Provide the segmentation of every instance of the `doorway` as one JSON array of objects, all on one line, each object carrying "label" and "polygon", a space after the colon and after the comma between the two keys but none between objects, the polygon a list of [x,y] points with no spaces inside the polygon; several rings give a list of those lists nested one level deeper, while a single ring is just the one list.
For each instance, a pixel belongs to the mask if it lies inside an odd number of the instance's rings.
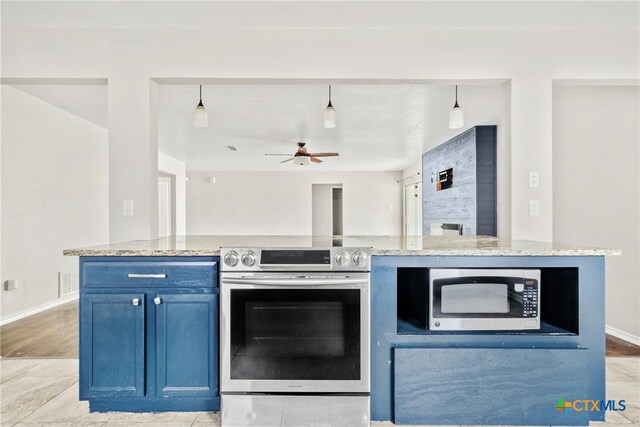
[{"label": "doorway", "polygon": [[312,184],[312,234],[325,236],[329,235],[338,236],[343,235],[343,191],[342,184]]},{"label": "doorway", "polygon": [[422,236],[422,182],[414,182],[416,183],[409,184],[405,186],[404,195],[404,199],[405,203],[404,207],[405,215],[404,214],[405,224],[404,230],[405,232],[405,236]]},{"label": "doorway", "polygon": [[159,173],[158,180],[158,237],[165,237],[175,235],[175,198],[174,194],[175,188],[175,176],[173,175],[163,173]]}]

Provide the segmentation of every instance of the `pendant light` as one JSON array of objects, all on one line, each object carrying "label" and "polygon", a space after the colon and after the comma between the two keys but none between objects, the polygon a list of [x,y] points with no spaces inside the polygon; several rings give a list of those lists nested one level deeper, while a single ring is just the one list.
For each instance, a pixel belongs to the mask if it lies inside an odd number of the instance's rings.
[{"label": "pendant light", "polygon": [[457,84],[455,87],[455,103],[453,108],[450,113],[449,124],[449,129],[456,129],[464,127],[464,116],[463,111],[460,107],[458,103],[457,96]]},{"label": "pendant light", "polygon": [[208,115],[207,111],[202,102],[202,85],[200,85],[200,99],[198,104],[194,111],[193,122],[193,126],[203,128],[208,126]]},{"label": "pendant light", "polygon": [[336,114],[335,110],[332,105],[331,100],[331,85],[329,85],[329,101],[327,106],[324,111],[324,128],[336,128]]}]

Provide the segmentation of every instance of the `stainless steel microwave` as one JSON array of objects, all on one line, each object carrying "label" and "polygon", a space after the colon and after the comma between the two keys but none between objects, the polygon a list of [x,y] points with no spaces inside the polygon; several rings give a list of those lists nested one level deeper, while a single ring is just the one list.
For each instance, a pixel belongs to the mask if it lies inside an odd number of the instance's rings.
[{"label": "stainless steel microwave", "polygon": [[532,269],[429,269],[430,304],[429,311],[429,329],[434,330],[531,330],[540,329],[540,270]]}]

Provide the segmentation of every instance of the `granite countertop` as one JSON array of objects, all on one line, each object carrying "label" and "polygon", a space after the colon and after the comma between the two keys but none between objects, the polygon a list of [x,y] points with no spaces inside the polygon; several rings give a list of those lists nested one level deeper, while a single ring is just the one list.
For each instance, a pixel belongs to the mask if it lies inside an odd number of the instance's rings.
[{"label": "granite countertop", "polygon": [[620,250],[530,241],[515,241],[486,236],[263,236],[224,236],[220,235],[208,236],[189,235],[167,237],[154,240],[141,240],[90,247],[64,250],[65,256],[216,256],[220,254],[220,247],[276,247],[301,248],[338,246],[353,247],[372,247],[371,255],[402,256],[604,256],[621,255]]}]

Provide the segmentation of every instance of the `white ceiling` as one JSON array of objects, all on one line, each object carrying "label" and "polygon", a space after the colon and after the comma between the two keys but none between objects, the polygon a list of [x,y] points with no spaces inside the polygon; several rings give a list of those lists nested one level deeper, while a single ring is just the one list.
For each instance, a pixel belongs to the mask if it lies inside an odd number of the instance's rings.
[{"label": "white ceiling", "polygon": [[105,80],[105,84],[12,84],[13,87],[68,112],[91,122],[103,128],[108,128],[107,86]]},{"label": "white ceiling", "polygon": [[[323,112],[328,100],[328,86],[320,83],[264,84],[254,82],[250,84],[204,84],[203,101],[209,116],[209,127],[197,128],[192,125],[193,111],[198,101],[198,86],[191,84],[158,84],[158,150],[184,162],[189,171],[273,171],[296,170],[335,171],[400,171],[419,164],[422,152],[449,139],[462,131],[448,129],[448,115],[454,101],[454,87],[450,85],[422,84],[377,84],[341,83],[332,85],[332,101],[337,113],[337,128],[327,130],[323,126]],[[14,87],[104,128],[108,127],[107,85],[55,84],[15,84]],[[500,124],[502,108],[502,89],[498,83],[484,85],[459,86],[459,101],[465,113],[466,128],[481,124]],[[305,141],[310,152],[340,152],[340,157],[326,158],[322,164],[313,164],[303,169],[291,163],[280,164],[286,157],[265,156],[266,153],[295,153],[297,141]],[[232,152],[225,146],[236,146],[240,151]]]},{"label": "white ceiling", "polygon": [[[233,85],[208,85],[203,87],[203,102],[209,113],[209,128],[197,128],[192,125],[192,113],[198,101],[198,85],[159,85],[158,101],[159,150],[186,163],[188,170],[232,170],[275,171],[301,169],[291,163],[279,164],[285,158],[265,156],[265,153],[295,153],[296,141],[305,141],[311,152],[337,151],[341,155],[308,167],[320,171],[403,170],[418,163],[424,148],[442,143],[461,131],[448,129],[448,115],[454,101],[454,88],[450,86],[407,84],[332,84],[332,102],[337,114],[337,128],[327,130],[323,126],[323,112],[328,100],[328,86],[319,84]],[[467,124],[496,124],[500,122],[501,102],[500,85],[460,87],[459,100],[466,114]],[[227,149],[229,145],[238,147],[239,152],[232,152]]]},{"label": "white ceiling", "polygon": [[[325,130],[322,126],[322,112],[326,104],[326,85],[316,82],[270,84],[198,80],[206,83],[204,101],[209,113],[210,128],[196,129],[191,124],[191,113],[197,102],[197,81],[185,75],[182,81],[166,79],[158,86],[159,150],[186,162],[188,170],[291,170],[292,164],[279,165],[276,158],[264,156],[267,152],[294,152],[296,140],[304,140],[312,151],[339,151],[341,156],[310,167],[321,170],[400,170],[418,163],[421,153],[460,132],[447,127],[448,113],[453,103],[453,81],[403,84],[359,84],[334,81],[334,103],[338,116],[338,128]],[[120,2],[98,1],[67,2],[2,1],[2,29],[60,28],[105,28],[116,43],[122,41],[114,34],[120,31],[140,43],[153,43],[155,33],[147,30],[234,28],[253,37],[255,29],[318,29],[317,34],[340,34],[343,30],[356,29],[379,36],[416,29],[458,29],[466,33],[488,30],[517,45],[522,30],[564,29],[571,35],[574,29],[638,29],[638,1],[484,1],[310,1],[134,1]],[[15,87],[101,126],[107,127],[107,86],[37,84],[20,84]],[[460,90],[460,102],[465,112],[467,125],[501,123],[502,91],[498,82],[483,86],[466,80]],[[235,145],[241,150],[235,153],[228,151],[224,145]],[[462,69],[459,75],[474,75]],[[473,54],[474,46],[467,46],[469,54]]]},{"label": "white ceiling", "polygon": [[500,29],[603,28],[638,28],[638,1],[560,1],[556,0],[512,1],[477,0],[467,1],[423,1],[38,1],[2,1],[2,26],[6,28],[93,28],[116,29],[149,28],[255,28],[388,29],[392,28],[415,29],[419,28]]}]

